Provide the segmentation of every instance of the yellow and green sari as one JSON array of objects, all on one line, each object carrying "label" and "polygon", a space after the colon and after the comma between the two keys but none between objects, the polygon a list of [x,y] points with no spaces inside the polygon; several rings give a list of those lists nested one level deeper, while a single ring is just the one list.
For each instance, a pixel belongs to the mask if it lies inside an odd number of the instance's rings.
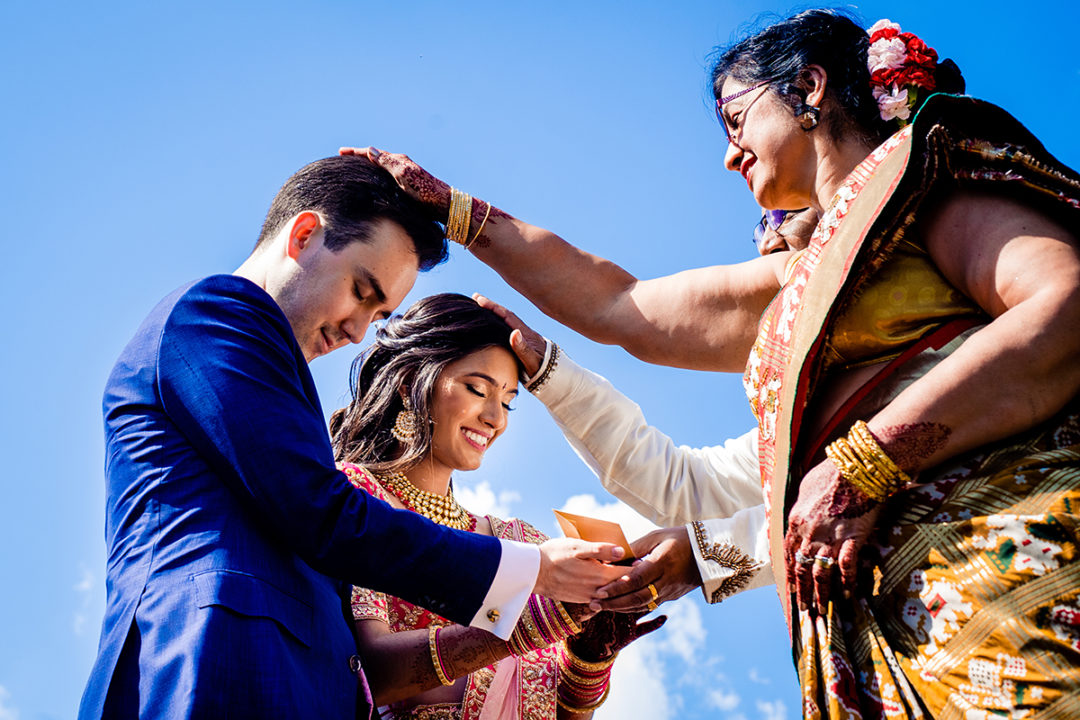
[{"label": "yellow and green sari", "polygon": [[[888,500],[876,534],[864,551],[865,577],[855,598],[832,602],[826,617],[797,612],[782,573],[777,573],[778,590],[786,612],[802,688],[803,713],[806,718],[1080,718],[1080,398],[1073,398],[1050,421],[921,473],[914,484]],[[1080,225],[1080,177],[1056,161],[1017,121],[1000,109],[973,99],[938,95],[930,99],[912,124],[874,151],[846,180],[763,320],[744,380],[758,421],[763,485],[769,502],[773,566],[782,567],[786,512],[797,497],[799,482],[831,438],[873,414],[990,320],[963,298],[910,287],[895,269],[919,252],[919,220],[937,199],[958,188],[992,189],[1032,203],[1071,227]],[[897,302],[903,313],[919,315],[919,297],[926,298],[925,322],[873,358],[882,368],[822,430],[808,431],[803,424],[840,359],[853,346],[852,322],[869,303]]]}]

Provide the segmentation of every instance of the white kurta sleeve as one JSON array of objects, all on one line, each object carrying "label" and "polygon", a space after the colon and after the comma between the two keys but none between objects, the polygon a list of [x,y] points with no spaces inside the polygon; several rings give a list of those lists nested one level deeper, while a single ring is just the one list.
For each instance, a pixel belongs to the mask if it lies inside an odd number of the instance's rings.
[{"label": "white kurta sleeve", "polygon": [[581,367],[560,351],[541,386],[534,390],[581,459],[592,469],[609,492],[661,526],[687,525],[701,575],[706,599],[714,603],[740,590],[773,583],[757,453],[757,431],[751,431],[720,446],[697,448],[676,445],[669,437],[647,423],[640,407],[613,387],[606,379]]}]

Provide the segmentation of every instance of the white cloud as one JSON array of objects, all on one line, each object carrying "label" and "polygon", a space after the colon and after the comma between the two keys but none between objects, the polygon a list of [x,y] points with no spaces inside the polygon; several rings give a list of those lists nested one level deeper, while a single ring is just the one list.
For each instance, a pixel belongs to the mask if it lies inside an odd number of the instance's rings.
[{"label": "white cloud", "polygon": [[658,634],[656,641],[659,645],[661,651],[677,656],[690,666],[698,664],[701,653],[705,645],[706,632],[699,607],[691,602],[677,602],[679,603],[665,605],[661,611],[668,615],[668,620]]},{"label": "white cloud", "polygon": [[497,496],[488,481],[482,481],[473,488],[455,485],[454,494],[463,507],[475,514],[482,515],[493,515],[502,519],[513,517],[511,505],[521,500],[520,493],[508,490],[500,491]]},{"label": "white cloud", "polygon": [[665,720],[674,716],[673,698],[669,697],[669,688],[665,678],[665,667],[660,650],[650,636],[646,637],[625,648],[620,654],[613,669],[611,690],[608,701],[594,714],[595,720],[621,720],[625,718],[647,717]]},{"label": "white cloud", "polygon": [[732,711],[740,704],[741,698],[738,693],[734,691],[726,692],[720,689],[716,689],[708,692],[707,697],[708,704],[712,707],[722,711]]},{"label": "white cloud", "polygon": [[[92,572],[84,565],[80,565],[81,579],[72,587],[80,598],[79,607],[74,611],[72,619],[72,631],[77,636],[82,636],[87,620],[87,612],[91,604],[95,578]],[[4,716],[0,714],[0,720],[6,720]]]},{"label": "white cloud", "polygon": [[762,720],[786,720],[787,716],[785,703],[778,699],[773,701],[758,701],[756,704],[761,716]]},{"label": "white cloud", "polygon": [[756,667],[751,667],[748,672],[748,676],[751,681],[758,684],[770,684],[771,680],[767,677],[761,675],[759,671]]},{"label": "white cloud", "polygon": [[18,710],[8,705],[8,701],[10,697],[10,693],[4,686],[0,685],[0,720],[19,720],[19,714]]},{"label": "white cloud", "polygon": [[[571,495],[560,509],[567,512],[606,520],[620,524],[627,539],[631,542],[659,527],[634,511],[631,507],[620,501],[616,500],[606,504],[600,503],[593,494]],[[555,535],[561,535],[560,531]]]}]

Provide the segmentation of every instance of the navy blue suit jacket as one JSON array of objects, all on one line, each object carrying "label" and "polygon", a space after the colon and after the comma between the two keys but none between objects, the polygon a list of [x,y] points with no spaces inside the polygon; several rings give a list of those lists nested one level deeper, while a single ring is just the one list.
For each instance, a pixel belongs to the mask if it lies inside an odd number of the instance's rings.
[{"label": "navy blue suit jacket", "polygon": [[342,718],[367,709],[360,686],[347,664],[356,647],[342,608],[351,583],[381,590],[431,609],[459,623],[468,624],[479,609],[497,569],[502,549],[494,538],[448,530],[410,512],[395,510],[355,488],[337,471],[313,380],[286,318],[270,296],[245,278],[222,274],[174,291],[151,312],[115,365],[105,390],[107,601],[98,656],[82,700],[79,717]]}]

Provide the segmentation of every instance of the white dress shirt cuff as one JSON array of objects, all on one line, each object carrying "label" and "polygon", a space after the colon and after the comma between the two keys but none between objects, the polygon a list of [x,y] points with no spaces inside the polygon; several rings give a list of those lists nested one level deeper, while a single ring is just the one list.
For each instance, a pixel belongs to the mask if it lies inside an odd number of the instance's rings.
[{"label": "white dress shirt cuff", "polygon": [[501,539],[502,553],[496,575],[480,608],[469,625],[483,629],[504,640],[508,640],[535,586],[540,566],[540,551],[537,545]]},{"label": "white dress shirt cuff", "polygon": [[715,603],[742,591],[775,583],[771,565],[764,504],[740,511],[731,517],[690,522],[687,526],[696,562],[703,582],[702,589],[707,602]]}]

